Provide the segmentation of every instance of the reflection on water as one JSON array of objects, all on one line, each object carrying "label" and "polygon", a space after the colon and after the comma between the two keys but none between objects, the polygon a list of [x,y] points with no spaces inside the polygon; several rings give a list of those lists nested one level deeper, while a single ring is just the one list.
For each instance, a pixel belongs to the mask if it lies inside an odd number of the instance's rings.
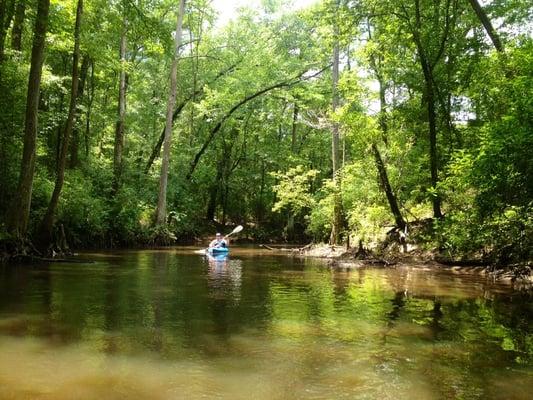
[{"label": "reflection on water", "polygon": [[316,261],[305,261],[243,251],[222,258],[192,254],[190,249],[87,255],[98,262],[91,264],[56,264],[31,267],[1,267],[0,272],[0,399],[353,399],[528,399],[533,382],[532,295],[482,277],[416,267],[335,271]]},{"label": "reflection on water", "polygon": [[230,259],[226,254],[213,256],[207,253],[206,258],[209,265],[209,273],[208,282],[211,294],[214,298],[227,299],[232,302],[239,302],[240,298],[242,269],[242,261],[237,259]]}]

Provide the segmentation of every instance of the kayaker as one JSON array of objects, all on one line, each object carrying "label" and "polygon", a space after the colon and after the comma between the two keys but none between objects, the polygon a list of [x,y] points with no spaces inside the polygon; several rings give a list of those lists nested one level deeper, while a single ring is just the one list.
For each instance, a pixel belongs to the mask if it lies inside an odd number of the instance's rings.
[{"label": "kayaker", "polygon": [[223,237],[222,237],[221,233],[216,233],[216,235],[215,239],[210,242],[209,247],[210,248],[223,248],[228,247],[228,243],[226,239]]}]

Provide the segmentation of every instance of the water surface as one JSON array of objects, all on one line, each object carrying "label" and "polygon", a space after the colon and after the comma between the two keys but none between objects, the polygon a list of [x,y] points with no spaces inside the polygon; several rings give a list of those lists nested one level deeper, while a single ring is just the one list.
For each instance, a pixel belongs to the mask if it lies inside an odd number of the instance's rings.
[{"label": "water surface", "polygon": [[56,263],[33,266],[0,267],[0,399],[401,399],[530,399],[533,386],[533,309],[531,293],[516,290],[509,284],[497,283],[484,276],[454,272],[450,270],[404,266],[391,269],[373,268],[335,270],[316,260],[303,260],[246,250],[234,251],[228,260],[207,259],[186,248],[83,255],[97,262],[89,264]]}]

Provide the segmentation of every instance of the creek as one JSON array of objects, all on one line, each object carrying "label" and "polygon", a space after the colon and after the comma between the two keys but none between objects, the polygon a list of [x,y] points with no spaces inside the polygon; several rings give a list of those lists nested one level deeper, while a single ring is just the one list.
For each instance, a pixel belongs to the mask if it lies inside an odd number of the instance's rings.
[{"label": "creek", "polygon": [[0,266],[0,399],[426,399],[530,399],[533,386],[533,293],[515,288],[509,283],[495,281],[488,276],[428,266],[405,265],[388,268],[333,269],[320,260],[294,258],[255,249],[232,249],[230,257],[208,258],[194,253],[192,247],[80,254],[79,258],[94,261],[90,263],[51,263],[28,266]]}]

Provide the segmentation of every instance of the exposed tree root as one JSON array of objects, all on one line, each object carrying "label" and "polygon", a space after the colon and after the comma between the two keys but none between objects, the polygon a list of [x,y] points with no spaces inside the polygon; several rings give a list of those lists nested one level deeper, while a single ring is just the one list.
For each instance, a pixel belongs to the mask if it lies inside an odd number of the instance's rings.
[{"label": "exposed tree root", "polygon": [[60,225],[57,230],[55,236],[50,243],[45,244],[34,242],[29,238],[16,238],[14,237],[6,238],[0,241],[0,262],[5,263],[23,262],[23,263],[46,262],[52,261],[56,262],[77,262],[70,259],[64,258],[73,255],[68,245],[63,225]]}]

